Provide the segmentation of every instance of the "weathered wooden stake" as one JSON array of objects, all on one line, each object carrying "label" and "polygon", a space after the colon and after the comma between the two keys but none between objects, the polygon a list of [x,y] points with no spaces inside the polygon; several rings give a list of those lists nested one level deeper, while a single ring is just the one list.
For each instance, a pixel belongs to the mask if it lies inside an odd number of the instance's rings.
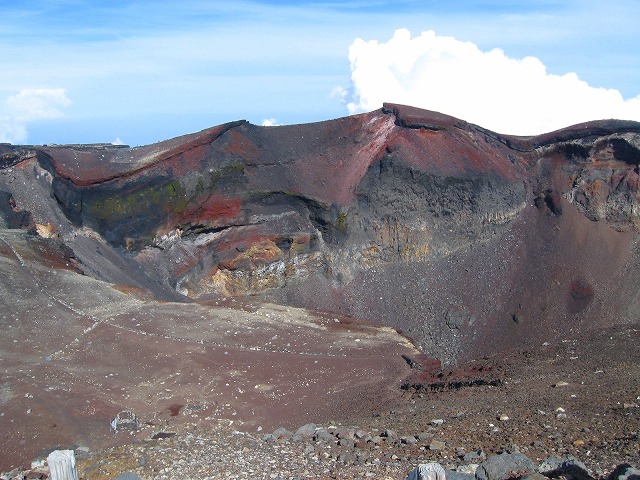
[{"label": "weathered wooden stake", "polygon": [[73,450],[55,450],[47,457],[47,461],[50,472],[50,480],[78,480],[78,476],[76,468],[75,455]]}]

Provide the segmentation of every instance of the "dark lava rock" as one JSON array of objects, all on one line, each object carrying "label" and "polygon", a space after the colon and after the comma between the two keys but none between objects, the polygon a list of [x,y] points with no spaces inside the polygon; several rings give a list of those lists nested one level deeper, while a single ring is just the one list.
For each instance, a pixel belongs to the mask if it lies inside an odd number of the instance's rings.
[{"label": "dark lava rock", "polygon": [[356,454],[348,452],[347,453],[343,453],[339,454],[337,458],[338,462],[340,462],[346,464],[351,464],[355,463],[358,459],[356,455]]},{"label": "dark lava rock", "polygon": [[350,427],[337,427],[333,432],[333,434],[336,438],[341,439],[351,439],[355,437],[355,433],[356,431],[354,428]]},{"label": "dark lava rock", "polygon": [[429,445],[429,449],[437,451],[442,450],[445,448],[446,444],[444,441],[436,440],[432,440]]},{"label": "dark lava rock", "polygon": [[498,455],[490,456],[486,461],[479,465],[475,475],[477,480],[505,480],[513,478],[518,478],[535,472],[535,466],[531,460],[522,454],[510,454],[505,453]]},{"label": "dark lava rock", "polygon": [[400,442],[403,444],[413,445],[417,443],[417,440],[415,436],[404,436],[400,437]]},{"label": "dark lava rock", "polygon": [[281,427],[273,431],[272,433],[272,437],[277,441],[287,441],[291,439],[293,435],[290,431],[285,428]]},{"label": "dark lava rock", "polygon": [[335,441],[335,437],[325,428],[318,428],[312,438],[316,441],[330,442],[334,442]]},{"label": "dark lava rock", "polygon": [[338,441],[338,445],[341,446],[345,447],[349,449],[355,448],[355,440],[352,438],[342,438]]},{"label": "dark lava rock", "polygon": [[31,228],[35,226],[31,213],[20,209],[16,206],[16,202],[14,198],[10,193],[0,190],[0,227],[12,229]]},{"label": "dark lava rock", "polygon": [[381,436],[390,440],[396,439],[398,438],[398,434],[394,431],[390,429],[386,429],[380,436]]},{"label": "dark lava rock", "polygon": [[300,427],[296,430],[294,434],[302,436],[304,438],[312,437],[316,431],[316,427],[317,427],[315,423],[309,423]]},{"label": "dark lava rock", "polygon": [[539,473],[530,473],[532,474],[527,474],[521,477],[520,476],[520,480],[545,480],[547,477]]},{"label": "dark lava rock", "polygon": [[567,457],[550,457],[546,459],[538,466],[537,471],[549,478],[562,477],[572,478],[576,480],[590,480],[593,478],[588,471],[587,467],[580,461],[574,457],[569,456]]},{"label": "dark lava rock", "polygon": [[640,480],[640,469],[635,468],[628,464],[621,464],[616,467],[607,478],[607,480]]},{"label": "dark lava rock", "polygon": [[553,214],[558,216],[562,214],[562,208],[561,199],[560,195],[556,192],[552,190],[547,190],[544,194],[543,198],[544,200],[544,204]]},{"label": "dark lava rock", "polygon": [[132,472],[126,472],[121,474],[114,478],[114,480],[141,480],[141,478],[136,474]]},{"label": "dark lava rock", "polygon": [[453,470],[447,470],[445,471],[446,479],[449,480],[473,480],[475,479],[475,475],[468,473],[463,473],[457,472]]},{"label": "dark lava rock", "polygon": [[465,453],[462,458],[465,463],[469,463],[478,464],[486,460],[486,455],[481,449],[474,451]]}]

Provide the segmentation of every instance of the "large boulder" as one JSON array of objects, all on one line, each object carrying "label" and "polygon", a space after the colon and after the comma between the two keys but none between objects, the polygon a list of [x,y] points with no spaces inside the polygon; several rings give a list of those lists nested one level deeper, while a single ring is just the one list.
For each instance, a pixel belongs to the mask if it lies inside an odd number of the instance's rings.
[{"label": "large boulder", "polygon": [[640,480],[640,469],[635,468],[630,465],[625,463],[617,466],[613,471],[607,478],[607,480]]},{"label": "large boulder", "polygon": [[477,480],[506,480],[520,477],[535,472],[535,465],[529,458],[519,453],[509,454],[504,452],[503,454],[491,456],[484,462],[478,466],[475,476]]},{"label": "large boulder", "polygon": [[538,467],[538,472],[550,478],[563,477],[570,479],[581,480],[592,480],[593,478],[589,472],[585,464],[572,456],[566,457],[550,457],[543,461]]}]

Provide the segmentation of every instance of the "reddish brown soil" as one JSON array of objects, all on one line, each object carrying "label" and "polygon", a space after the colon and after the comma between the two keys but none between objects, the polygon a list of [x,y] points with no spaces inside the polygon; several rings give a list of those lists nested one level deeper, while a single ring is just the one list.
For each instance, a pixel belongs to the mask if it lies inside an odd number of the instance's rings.
[{"label": "reddish brown soil", "polygon": [[0,471],[28,463],[43,452],[58,447],[86,446],[92,449],[134,440],[128,432],[114,434],[109,423],[123,409],[135,412],[144,428],[137,434],[141,439],[152,432],[195,421],[203,425],[224,420],[241,430],[270,429],[285,425],[290,428],[307,421],[326,422],[339,411],[367,412],[372,402],[380,407],[400,397],[400,382],[410,371],[402,356],[419,354],[409,341],[389,328],[328,316],[320,316],[293,308],[264,305],[231,308],[212,305],[162,303],[131,295],[120,286],[113,287],[55,266],[54,262],[39,263],[38,239],[28,240],[24,233],[4,232],[0,244],[3,335],[0,340],[0,351],[3,373],[0,385]]}]

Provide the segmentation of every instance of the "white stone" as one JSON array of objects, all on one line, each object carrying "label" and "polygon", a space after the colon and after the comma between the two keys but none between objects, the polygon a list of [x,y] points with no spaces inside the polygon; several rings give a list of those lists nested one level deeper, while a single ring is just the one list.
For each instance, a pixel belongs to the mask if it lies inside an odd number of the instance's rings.
[{"label": "white stone", "polygon": [[429,463],[427,464],[421,464],[415,469],[407,476],[406,480],[446,480],[446,476],[444,468],[438,463]]}]

